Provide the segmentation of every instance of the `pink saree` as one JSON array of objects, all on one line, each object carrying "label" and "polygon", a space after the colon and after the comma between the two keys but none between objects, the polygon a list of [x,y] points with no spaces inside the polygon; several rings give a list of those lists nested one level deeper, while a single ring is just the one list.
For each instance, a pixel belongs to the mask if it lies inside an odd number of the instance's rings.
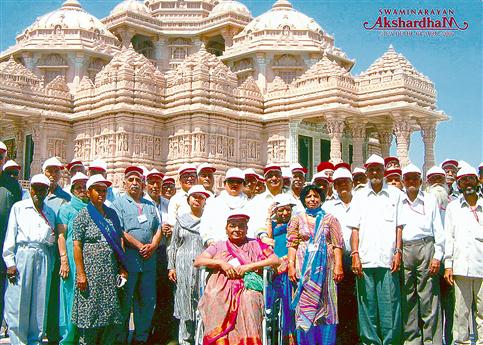
[{"label": "pink saree", "polygon": [[[262,293],[244,288],[243,279],[229,279],[222,270],[215,270],[210,275],[204,293],[200,301],[199,307],[204,327],[204,336],[203,341],[204,345],[216,344],[261,345],[263,309],[263,298]],[[266,259],[274,252],[270,247],[256,240],[249,239],[243,245],[237,246],[228,241],[220,241],[205,250],[215,259],[219,259],[228,262],[236,257],[242,265]]]}]

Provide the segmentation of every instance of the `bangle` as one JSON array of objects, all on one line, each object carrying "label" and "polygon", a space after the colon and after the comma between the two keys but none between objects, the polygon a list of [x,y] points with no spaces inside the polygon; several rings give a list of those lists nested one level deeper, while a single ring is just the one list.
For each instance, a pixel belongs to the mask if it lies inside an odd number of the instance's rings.
[{"label": "bangle", "polygon": [[64,257],[68,255],[65,253],[63,254],[61,254],[60,257]]},{"label": "bangle", "polygon": [[291,259],[289,261],[288,259],[288,264],[292,264],[291,263],[295,264],[295,260]]},{"label": "bangle", "polygon": [[359,253],[356,249],[356,251],[352,251],[350,255],[352,257],[356,255],[359,255]]},{"label": "bangle", "polygon": [[403,254],[402,249],[398,248],[395,248],[394,253],[394,255],[398,253],[402,254],[402,252]]}]

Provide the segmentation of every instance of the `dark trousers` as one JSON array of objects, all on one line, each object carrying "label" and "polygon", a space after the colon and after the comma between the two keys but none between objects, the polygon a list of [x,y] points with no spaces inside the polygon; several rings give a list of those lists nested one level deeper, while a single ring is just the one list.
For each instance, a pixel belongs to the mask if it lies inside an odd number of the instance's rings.
[{"label": "dark trousers", "polygon": [[151,344],[164,344],[172,340],[177,340],[178,338],[179,321],[173,317],[174,309],[174,285],[168,278],[166,247],[165,245],[160,245],[158,249],[157,258],[157,283],[156,306],[152,322],[152,331],[148,341]]},{"label": "dark trousers", "polygon": [[337,336],[336,345],[352,345],[359,344],[359,339],[357,319],[356,317],[358,308],[357,307],[357,301],[355,276],[352,272],[352,261],[349,253],[344,253],[343,260],[344,279],[339,283],[337,288],[338,300],[338,307],[339,323],[337,327]]}]

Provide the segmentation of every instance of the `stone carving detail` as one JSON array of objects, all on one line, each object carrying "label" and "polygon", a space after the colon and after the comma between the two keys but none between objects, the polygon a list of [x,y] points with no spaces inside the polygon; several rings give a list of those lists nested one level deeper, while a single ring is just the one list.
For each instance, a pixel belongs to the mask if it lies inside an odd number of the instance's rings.
[{"label": "stone carving detail", "polygon": [[331,140],[330,157],[330,161],[335,164],[342,162],[341,140],[345,125],[343,117],[339,117],[327,116],[326,119],[326,130],[329,135]]},{"label": "stone carving detail", "polygon": [[82,134],[75,139],[74,144],[74,157],[81,160],[90,160],[91,142],[91,138]]},{"label": "stone carving detail", "polygon": [[207,140],[206,135],[207,134],[200,131],[196,131],[193,133],[185,133],[181,134],[171,135],[168,140],[168,159],[177,159],[190,157],[197,156],[204,156],[207,154],[206,145]]},{"label": "stone carving detail", "polygon": [[94,155],[101,158],[104,157],[111,157],[115,155],[116,143],[116,135],[111,131],[106,130],[101,134],[94,137]]},{"label": "stone carving detail", "polygon": [[421,133],[424,144],[425,155],[424,156],[424,168],[423,166],[424,173],[435,164],[434,145],[436,137],[436,122],[432,121],[421,121],[420,124],[421,129]]},{"label": "stone carving detail", "polygon": [[61,161],[65,161],[66,159],[66,147],[64,139],[53,138],[49,138],[51,139],[48,139],[48,156],[51,157],[60,157]]},{"label": "stone carving detail", "polygon": [[402,168],[410,163],[408,155],[409,153],[410,137],[412,129],[409,117],[394,116],[394,131],[396,138],[397,150],[397,154],[400,161]]},{"label": "stone carving detail", "polygon": [[215,145],[211,145],[210,156],[227,159],[231,159],[235,158],[235,138],[223,135],[213,135]]},{"label": "stone carving detail", "polygon": [[153,154],[153,143],[154,137],[149,135],[136,134],[134,137],[134,155],[139,156],[146,156],[151,157]]},{"label": "stone carving detail", "polygon": [[267,145],[267,162],[272,163],[278,162],[282,162],[286,160],[286,139],[282,137],[278,136],[275,136],[268,140]]},{"label": "stone carving detail", "polygon": [[122,153],[127,153],[129,150],[129,142],[128,133],[121,128],[120,128],[116,135],[117,135],[117,153],[124,154]]}]

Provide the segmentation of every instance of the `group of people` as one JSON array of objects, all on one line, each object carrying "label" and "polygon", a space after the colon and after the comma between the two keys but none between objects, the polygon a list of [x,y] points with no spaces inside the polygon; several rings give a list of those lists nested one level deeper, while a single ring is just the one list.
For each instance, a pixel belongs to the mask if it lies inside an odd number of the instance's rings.
[{"label": "group of people", "polygon": [[[371,155],[364,166],[351,169],[350,164],[321,162],[311,180],[307,181],[307,170],[298,163],[285,168],[269,163],[260,175],[252,169],[230,168],[225,172],[222,191],[218,192],[214,186],[216,169],[210,164],[183,164],[178,170],[179,190],[174,178],[144,167],[130,166],[125,169],[123,191],[114,188],[107,178],[108,164],[97,159],[87,166],[75,159],[66,166],[54,156],[43,163],[42,173],[31,177],[29,190],[22,190],[17,181],[20,168],[14,161],[5,162],[8,150],[0,141],[0,226],[4,265],[0,276],[1,308],[12,344],[39,344],[45,335],[50,343],[73,344],[127,344],[131,312],[134,323],[133,344],[164,344],[175,338],[179,344],[194,344],[197,309],[203,324],[203,344],[262,344],[264,308],[281,311],[280,333],[283,344],[469,344],[470,330],[474,330],[478,344],[483,344],[483,205],[482,197],[483,163],[478,170],[463,161],[447,160],[423,173],[413,163],[401,168],[397,158]],[[273,273],[267,289],[260,273],[267,266]],[[68,171],[71,182],[62,188],[60,183],[62,171]],[[202,266],[207,270],[207,277],[200,275]],[[205,285],[200,296],[200,285]]]}]

